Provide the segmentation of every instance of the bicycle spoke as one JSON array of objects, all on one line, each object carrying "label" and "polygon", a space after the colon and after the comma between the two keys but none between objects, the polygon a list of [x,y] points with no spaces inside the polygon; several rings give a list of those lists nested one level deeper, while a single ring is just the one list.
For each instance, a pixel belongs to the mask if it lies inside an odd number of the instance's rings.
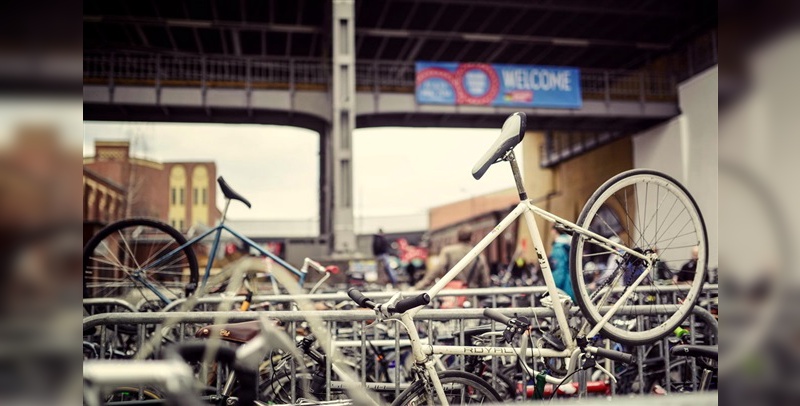
[{"label": "bicycle spoke", "polygon": [[[664,250],[666,250],[670,249],[671,245],[673,244],[677,237],[677,234],[676,237],[672,237],[669,241],[670,242]],[[678,232],[678,234],[682,232],[686,227],[687,225],[691,224],[691,221],[687,221],[681,228]]]},{"label": "bicycle spoke", "polygon": [[[106,264],[113,266],[113,268],[97,268],[100,269],[109,269],[113,270],[118,269],[125,271],[127,275],[131,272],[128,271],[133,269],[131,268],[123,265],[118,262],[116,263],[97,257],[91,257],[91,260],[94,261]],[[94,267],[87,267],[90,269],[96,268]]]},{"label": "bicycle spoke", "polygon": [[[608,315],[608,310],[615,305],[624,307],[644,305],[648,308],[664,313],[664,317],[647,317],[636,324],[624,326],[614,322],[634,319],[619,314],[611,316],[599,331],[609,333],[620,342],[647,342],[663,335],[688,312],[691,303],[675,302],[675,289],[665,287],[665,282],[669,285],[686,262],[685,250],[701,243],[704,231],[697,226],[698,212],[690,199],[684,198],[688,192],[673,180],[647,170],[632,172],[604,185],[601,193],[584,210],[592,215],[580,214],[578,225],[599,234],[622,239],[623,227],[628,236],[624,240],[628,248],[656,259],[652,262],[624,252],[613,252],[588,239],[578,239],[576,245],[575,272],[572,277],[574,282],[580,285],[578,301],[593,326]],[[587,270],[586,264],[594,262],[599,270]],[[617,214],[617,224],[608,216],[609,212]],[[608,255],[606,266],[602,265],[603,258]],[[695,282],[691,289],[698,289],[699,285]]]},{"label": "bicycle spoke", "polygon": [[[167,250],[167,248],[170,248],[170,245],[166,244],[164,244],[159,250],[152,254],[148,256],[146,260],[142,262],[146,264],[148,264],[149,263],[159,255],[163,252]],[[176,255],[178,254],[180,253],[176,253]],[[176,248],[171,248],[174,249]]]},{"label": "bicycle spoke", "polygon": [[116,232],[120,235],[120,238],[124,244],[124,246],[128,252],[132,260],[138,269],[141,269],[141,267],[138,262],[137,263],[136,257],[133,252],[130,248],[125,237],[122,233],[120,229]]},{"label": "bicycle spoke", "polygon": [[[658,211],[663,203],[667,196],[666,194],[664,197],[661,201],[656,208],[655,212],[648,221],[644,228],[647,229],[648,227],[652,222],[655,217],[656,219],[656,224],[658,224],[657,217]],[[658,229],[656,225],[656,231],[655,235],[657,235],[657,231]],[[657,190],[657,194],[658,194],[658,190],[660,189],[660,186]]]},{"label": "bicycle spoke", "polygon": [[[626,223],[628,218],[633,222],[634,229],[640,236],[642,233],[636,225],[636,221],[632,218],[630,216],[629,212],[627,208],[627,188],[625,191],[625,200],[626,212],[625,210],[626,218]],[[629,238],[629,242],[628,246],[634,245],[634,246],[638,245],[638,241],[636,241],[636,244],[629,244],[634,241],[630,228],[627,231]],[[621,204],[615,192],[612,196]],[[627,227],[630,227],[630,223],[629,222]]]},{"label": "bicycle spoke", "polygon": [[[664,231],[661,235],[662,238],[669,230],[675,222],[676,221],[680,218],[681,214],[683,214],[687,210],[685,206],[684,208],[673,220],[667,228],[662,231]],[[657,238],[660,240],[660,237]]]},{"label": "bicycle spoke", "polygon": [[112,259],[116,261],[116,265],[117,265],[122,268],[127,268],[117,256],[113,254],[113,252],[106,242],[102,241],[101,245],[105,246],[106,251],[112,256]]}]

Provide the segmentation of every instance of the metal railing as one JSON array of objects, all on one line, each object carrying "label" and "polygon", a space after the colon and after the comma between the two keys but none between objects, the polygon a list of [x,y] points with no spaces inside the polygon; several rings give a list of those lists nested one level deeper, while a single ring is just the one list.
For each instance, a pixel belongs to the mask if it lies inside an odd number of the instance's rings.
[{"label": "metal railing", "polygon": [[[306,88],[326,90],[330,84],[331,66],[329,61],[311,58],[275,59],[239,57],[182,56],[124,52],[91,52],[84,55],[84,82],[88,84],[106,84],[110,86],[121,84],[164,87],[169,86],[191,86],[251,89],[262,88],[281,88],[293,90]],[[594,100],[672,101],[677,97],[676,76],[653,72],[639,71],[612,71],[581,69],[581,86],[583,98]],[[356,64],[356,85],[359,91],[413,93],[416,81],[414,63],[399,61],[361,61]]]},{"label": "metal railing", "polygon": [[[517,307],[521,298],[525,296],[533,297],[546,293],[548,289],[544,286],[528,286],[526,287],[503,287],[481,288],[450,290],[442,290],[437,294],[437,298],[442,297],[465,296],[476,306],[481,298],[492,307],[496,307],[500,303],[505,302],[510,307]],[[231,305],[241,303],[246,296],[208,296],[195,299],[192,309],[184,309],[187,299],[183,298],[174,300],[161,311],[172,311],[176,310],[185,311],[218,311],[223,304],[227,310]],[[302,300],[314,302],[327,301],[351,301],[344,291],[332,293],[321,293],[301,295],[254,295],[251,300],[251,305],[258,306],[265,303],[282,304],[290,304]],[[141,309],[146,300],[142,300],[136,305],[117,298],[88,298],[83,300],[84,307],[88,309],[90,315],[114,311],[115,306],[131,311]],[[637,293],[650,293],[669,294],[673,303],[677,302],[677,294],[689,288],[678,285],[667,285],[665,286],[640,286],[635,289]],[[705,309],[711,311],[710,299],[718,294],[718,284],[706,284],[701,291],[700,300],[706,299]],[[397,292],[387,291],[365,292],[367,296],[377,300],[385,300],[390,298]],[[409,297],[421,294],[426,291],[404,291],[402,296]],[[621,291],[622,287],[618,287],[613,290]]]},{"label": "metal railing", "polygon": [[[378,383],[382,388],[397,393],[404,388],[400,374],[402,368],[401,355],[407,351],[407,342],[402,334],[380,332],[376,329],[369,331],[366,324],[376,317],[372,312],[360,310],[341,310],[337,311],[281,311],[259,312],[148,312],[99,314],[85,318],[83,322],[84,331],[89,331],[102,326],[114,331],[117,326],[125,326],[138,333],[135,352],[141,351],[149,340],[144,338],[146,332],[164,332],[163,325],[171,325],[174,331],[181,332],[171,339],[193,336],[194,329],[200,329],[199,323],[230,323],[257,320],[267,317],[284,323],[291,336],[301,322],[314,318],[324,322],[326,331],[331,333],[333,338],[330,345],[339,348],[353,348],[350,354],[357,357],[376,356],[372,352],[377,347],[383,347],[382,356],[390,357],[394,361],[393,382]],[[470,321],[484,320],[483,309],[426,309],[418,313],[415,317],[421,330],[425,331],[431,343],[442,337],[452,337],[465,346],[463,331]],[[706,339],[715,344],[718,328],[716,318],[703,308],[695,307],[688,321],[690,329],[694,332],[692,338],[701,331],[707,331]],[[663,317],[672,313],[677,309],[677,305],[654,306],[653,305],[623,307],[617,314],[639,317]],[[551,318],[555,315],[552,309],[540,307],[501,308],[502,313],[539,319]],[[638,368],[636,380],[644,384],[644,351],[639,346],[634,351],[637,356]],[[367,363],[354,360],[353,364],[364,385],[369,372]],[[658,356],[670,365],[668,346],[666,339],[658,349]],[[100,348],[106,348],[108,341],[114,338],[110,332],[101,336]],[[332,375],[330,366],[326,366],[326,387],[331,387]],[[493,360],[492,374],[500,371],[501,359]],[[569,312],[575,316],[581,311],[574,306]],[[697,375],[692,373],[692,385],[697,385]],[[325,348],[324,353],[333,354],[333,348]],[[448,330],[443,329],[447,322],[454,329]],[[455,362],[463,368],[464,358]],[[99,351],[100,358],[105,358],[106,351]],[[495,331],[502,331],[502,326],[495,325]],[[218,380],[218,391],[223,381]],[[532,368],[537,369],[536,359]],[[669,391],[669,376],[666,383]],[[372,368],[377,368],[377,364],[372,364]],[[640,384],[640,394],[644,387]]]},{"label": "metal railing", "polygon": [[84,309],[91,315],[103,313],[111,313],[127,311],[131,312],[135,312],[142,306],[135,306],[129,302],[118,298],[84,298],[83,303]]},{"label": "metal railing", "polygon": [[328,86],[331,66],[312,59],[271,60],[267,59],[158,55],[127,53],[95,53],[84,55],[84,80],[89,83],[130,84],[165,86],[211,86],[241,88],[258,87],[268,84],[281,85],[285,87],[298,84]]},{"label": "metal railing", "polygon": [[[482,298],[496,307],[500,297],[507,298],[510,307],[514,307],[522,296],[541,294],[547,291],[545,286],[532,286],[530,287],[486,288],[447,290],[443,290],[438,293],[437,297],[465,296],[472,299],[472,303],[478,303],[478,297]],[[338,302],[345,301],[350,302],[351,300],[343,290],[335,293],[321,293],[301,295],[254,295],[251,301],[252,305],[256,307],[263,303],[280,304],[288,304],[300,301],[323,302],[331,301]],[[242,296],[229,297],[216,296],[212,297],[205,297],[197,299],[195,309],[202,310],[218,310],[215,308],[221,304],[239,303],[246,297]],[[374,300],[385,300],[391,298],[397,291],[379,291],[364,293]],[[170,311],[181,308],[188,299],[178,299],[166,306],[162,311]],[[421,294],[426,291],[404,291],[402,296],[407,297]]]}]

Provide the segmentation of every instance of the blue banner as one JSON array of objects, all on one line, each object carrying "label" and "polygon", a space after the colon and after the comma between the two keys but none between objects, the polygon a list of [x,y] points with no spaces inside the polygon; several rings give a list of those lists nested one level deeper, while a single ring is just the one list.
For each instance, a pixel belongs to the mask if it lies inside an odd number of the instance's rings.
[{"label": "blue banner", "polygon": [[544,66],[462,63],[417,62],[415,67],[416,73],[416,99],[419,104],[514,106],[579,109],[582,105],[580,85],[580,73],[577,68]]}]

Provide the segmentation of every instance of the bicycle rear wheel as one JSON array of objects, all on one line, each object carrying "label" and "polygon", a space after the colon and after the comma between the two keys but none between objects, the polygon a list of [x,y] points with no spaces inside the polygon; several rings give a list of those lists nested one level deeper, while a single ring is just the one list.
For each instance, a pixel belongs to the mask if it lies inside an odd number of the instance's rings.
[{"label": "bicycle rear wheel", "polygon": [[259,399],[270,404],[291,404],[297,402],[298,399],[314,399],[310,393],[312,374],[308,372],[295,371],[294,380],[290,371],[282,371],[274,376],[266,376],[262,375],[259,386]]},{"label": "bicycle rear wheel", "polygon": [[182,234],[167,224],[155,220],[138,218],[118,221],[100,230],[85,246],[83,256],[84,280],[84,297],[102,298],[107,297],[123,298],[135,304],[144,299],[161,307],[164,304],[160,294],[170,301],[184,296],[187,286],[196,286],[198,279],[198,266],[196,257],[191,247],[186,245],[187,241]]},{"label": "bicycle rear wheel", "polygon": [[105,397],[105,403],[112,404],[115,402],[132,402],[139,401],[141,396],[141,400],[155,400],[164,399],[157,389],[146,387],[141,388],[131,387],[117,387],[112,390],[112,392]]},{"label": "bicycle rear wheel", "polygon": [[515,399],[517,391],[516,384],[511,378],[500,371],[494,371],[490,368],[486,368],[480,373],[480,377],[490,384],[497,392],[501,397],[507,400],[511,400]]},{"label": "bicycle rear wheel", "polygon": [[[620,174],[607,181],[593,194],[580,213],[577,225],[607,238],[654,259],[654,264],[648,269],[645,261],[623,251],[611,252],[601,246],[594,240],[577,232],[573,235],[570,253],[570,272],[577,303],[592,326],[598,324],[611,306],[615,304],[642,273],[648,272],[638,289],[630,295],[622,306],[644,305],[663,311],[662,316],[652,316],[653,312],[639,312],[652,315],[637,320],[635,315],[627,316],[618,311],[603,326],[601,332],[604,336],[618,342],[630,345],[639,345],[653,342],[669,334],[688,316],[698,297],[705,279],[708,256],[708,242],[703,218],[693,198],[681,184],[667,175],[651,170],[632,170]],[[693,261],[693,249],[698,251]]]},{"label": "bicycle rear wheel", "polygon": [[[445,392],[449,404],[455,405],[478,404],[490,404],[502,402],[503,400],[497,392],[484,380],[476,375],[470,373],[459,371],[443,371],[438,375]],[[422,381],[417,380],[408,388],[399,395],[392,404],[393,406],[406,405],[417,405],[428,404],[425,386]],[[434,389],[434,404],[441,404],[441,400],[436,397]]]}]

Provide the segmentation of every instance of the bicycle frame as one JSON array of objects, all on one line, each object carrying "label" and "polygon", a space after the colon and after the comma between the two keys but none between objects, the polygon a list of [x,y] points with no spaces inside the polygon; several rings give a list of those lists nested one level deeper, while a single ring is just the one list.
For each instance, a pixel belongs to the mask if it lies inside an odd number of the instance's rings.
[{"label": "bicycle frame", "polygon": [[[426,292],[432,299],[451,281],[460,273],[492,242],[522,215],[528,228],[550,298],[558,298],[559,296],[534,214],[538,215],[551,222],[557,223],[573,233],[590,240],[611,252],[621,251],[645,261],[647,268],[622,294],[620,298],[586,336],[591,337],[597,335],[604,325],[627,299],[633,291],[648,275],[652,267],[652,259],[647,255],[640,253],[537,207],[527,197],[512,149],[503,159],[510,163],[520,197],[520,203],[487,235],[482,239],[436,283]],[[446,398],[429,355],[435,354],[507,356],[516,354],[513,348],[502,347],[438,346],[427,344],[423,345],[414,326],[414,316],[425,306],[421,306],[389,318],[399,321],[406,328],[411,344],[413,355],[417,365],[424,365],[442,403],[447,404]],[[554,300],[553,309],[566,349],[562,351],[546,349],[530,349],[526,353],[537,357],[552,358],[575,358],[578,354],[577,344],[569,328],[567,315],[563,307]],[[574,362],[570,362],[569,369],[574,369]]]},{"label": "bicycle frame", "polygon": [[[214,233],[214,239],[200,287],[204,288],[209,277],[212,266],[215,260],[221,237],[223,231],[226,231],[243,241],[250,247],[254,248],[261,254],[267,257],[281,266],[287,269],[296,276],[298,276],[300,285],[304,284],[307,273],[297,269],[276,255],[260,247],[256,242],[225,225],[226,214],[231,201],[226,198],[226,203],[221,220],[216,226],[193,238],[184,244],[174,249],[149,265],[140,271],[146,271],[162,263],[186,248],[195,244]],[[134,278],[156,294],[161,300],[167,304],[172,302],[144,278],[134,275]]]}]

